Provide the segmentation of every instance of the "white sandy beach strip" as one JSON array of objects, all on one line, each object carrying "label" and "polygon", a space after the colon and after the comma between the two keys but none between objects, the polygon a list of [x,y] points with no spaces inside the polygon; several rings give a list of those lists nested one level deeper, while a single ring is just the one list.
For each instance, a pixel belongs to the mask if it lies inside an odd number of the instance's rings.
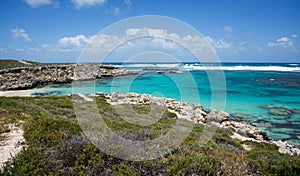
[{"label": "white sandy beach strip", "polygon": [[18,90],[14,91],[0,91],[0,98],[1,96],[4,97],[28,97],[32,95],[30,95],[32,91],[33,90]]}]

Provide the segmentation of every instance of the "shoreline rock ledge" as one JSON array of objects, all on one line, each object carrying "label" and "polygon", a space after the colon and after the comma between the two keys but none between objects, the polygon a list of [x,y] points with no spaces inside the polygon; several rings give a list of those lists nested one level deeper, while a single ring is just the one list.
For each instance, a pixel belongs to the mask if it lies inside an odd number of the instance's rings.
[{"label": "shoreline rock ledge", "polygon": [[55,84],[70,83],[75,80],[80,80],[78,81],[96,79],[111,77],[123,76],[139,74],[134,70],[129,70],[121,69],[117,67],[109,65],[95,64],[53,64],[51,65],[36,66],[26,67],[19,67],[7,69],[0,70],[0,91],[13,90],[22,90],[45,86],[51,84]]},{"label": "shoreline rock ledge", "polygon": [[300,145],[285,142],[281,141],[269,140],[267,134],[254,127],[254,126],[247,122],[238,122],[231,119],[229,114],[222,111],[218,111],[214,109],[210,110],[205,110],[200,104],[195,104],[192,106],[188,103],[183,102],[179,102],[174,99],[168,98],[153,97],[153,96],[147,94],[127,93],[119,93],[115,92],[110,94],[97,93],[96,96],[104,96],[106,101],[110,104],[115,105],[127,104],[140,105],[150,105],[150,103],[156,103],[157,105],[165,107],[168,111],[176,114],[178,118],[182,118],[200,124],[204,125],[209,124],[213,124],[220,128],[229,128],[233,129],[233,135],[230,137],[243,141],[247,141],[245,140],[261,143],[261,142],[266,143],[273,144],[277,146],[280,153],[288,154],[294,156],[300,156]]}]

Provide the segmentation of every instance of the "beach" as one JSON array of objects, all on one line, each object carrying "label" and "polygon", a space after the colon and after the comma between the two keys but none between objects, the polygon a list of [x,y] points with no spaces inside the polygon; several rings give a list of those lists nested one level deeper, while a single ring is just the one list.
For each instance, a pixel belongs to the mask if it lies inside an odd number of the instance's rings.
[{"label": "beach", "polygon": [[32,90],[17,90],[13,91],[0,91],[0,96],[7,97],[27,97],[31,96],[31,94]]}]

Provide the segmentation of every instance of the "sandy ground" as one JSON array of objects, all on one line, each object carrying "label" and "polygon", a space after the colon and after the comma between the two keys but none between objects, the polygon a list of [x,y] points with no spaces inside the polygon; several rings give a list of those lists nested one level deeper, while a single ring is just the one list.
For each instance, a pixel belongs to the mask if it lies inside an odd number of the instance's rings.
[{"label": "sandy ground", "polygon": [[9,161],[10,160],[20,152],[23,147],[25,147],[25,140],[23,136],[23,130],[19,127],[17,127],[13,125],[10,126],[11,131],[7,133],[3,134],[1,134],[7,138],[2,141],[0,141],[0,170],[1,170],[5,162]]},{"label": "sandy ground", "polygon": [[1,96],[6,97],[29,97],[32,91],[33,90],[18,90],[14,91],[0,91],[0,98]]}]

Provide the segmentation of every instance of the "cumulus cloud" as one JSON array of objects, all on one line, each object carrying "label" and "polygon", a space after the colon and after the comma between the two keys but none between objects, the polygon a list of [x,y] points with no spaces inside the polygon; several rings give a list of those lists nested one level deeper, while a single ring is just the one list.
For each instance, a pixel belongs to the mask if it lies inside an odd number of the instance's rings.
[{"label": "cumulus cloud", "polygon": [[269,42],[266,44],[270,47],[279,47],[286,48],[293,47],[293,42],[289,39],[291,38],[285,37],[280,37],[282,38],[278,38],[275,42]]},{"label": "cumulus cloud", "polygon": [[211,36],[205,36],[207,37],[203,37],[212,45],[212,47],[216,49],[216,48],[221,49],[230,48],[232,46],[231,42],[227,41],[224,39],[223,38],[219,40],[216,40],[210,37]]},{"label": "cumulus cloud", "polygon": [[222,40],[216,41],[216,42],[214,46],[216,47],[214,48],[230,48],[232,44],[230,44],[232,43],[224,40],[224,39],[220,39]]},{"label": "cumulus cloud", "polygon": [[102,5],[107,1],[105,0],[71,0],[71,1],[74,5],[76,9],[79,9],[84,7],[93,6],[98,6],[96,5],[100,6]]},{"label": "cumulus cloud", "polygon": [[29,36],[29,35],[24,29],[20,28],[14,28],[16,29],[11,29],[11,31],[13,35],[13,36],[15,39],[22,38],[26,41],[30,42],[32,41],[30,37]]},{"label": "cumulus cloud", "polygon": [[233,32],[233,28],[230,26],[224,26],[224,30],[227,32]]},{"label": "cumulus cloud", "polygon": [[48,5],[53,3],[52,0],[24,0],[27,4],[34,8],[45,5]]},{"label": "cumulus cloud", "polygon": [[[148,43],[149,46],[157,47],[162,49],[176,51],[178,44],[191,49],[195,51],[202,51],[206,50],[210,47],[217,49],[226,49],[231,47],[232,43],[224,39],[216,40],[208,36],[204,37],[198,36],[193,36],[189,35],[183,36],[173,33],[169,33],[166,29],[141,28],[130,28],[125,31],[125,36],[109,35],[104,34],[92,36],[79,35],[68,37],[62,37],[58,42],[60,48],[68,49],[73,48],[83,48],[87,43],[89,47],[85,48],[97,52],[100,50],[110,50],[122,43],[127,42],[126,47],[132,46],[133,41],[127,41],[128,38],[132,38],[138,37],[135,41],[135,43],[139,42],[144,43]],[[147,36],[147,39],[143,38],[143,36]],[[178,43],[176,45],[173,43]],[[146,42],[143,40],[147,40]]]},{"label": "cumulus cloud", "polygon": [[89,40],[89,38],[81,34],[79,35],[77,35],[73,37],[64,37],[60,39],[59,39],[58,43],[60,47],[66,48],[75,47],[81,47],[85,45]]},{"label": "cumulus cloud", "polygon": [[292,36],[293,38],[297,38],[299,36],[297,34],[293,34]]},{"label": "cumulus cloud", "polygon": [[161,29],[157,29],[141,28],[131,28],[126,30],[126,34],[129,36],[142,35],[147,35],[152,36],[163,37],[167,35],[167,30]]},{"label": "cumulus cloud", "polygon": [[164,52],[177,55],[182,58],[190,58],[192,57],[188,51],[193,51],[193,53],[198,53],[203,58],[207,59],[212,58],[214,54],[211,49],[211,47],[217,49],[227,49],[232,47],[232,43],[224,39],[216,40],[208,36],[204,37],[197,35],[181,35],[177,33],[172,33],[165,29],[153,28],[131,28],[124,30],[123,35],[101,34],[100,35],[88,36],[84,35],[66,36],[59,39],[56,48],[57,51],[66,52],[78,52],[83,51],[81,57],[90,61],[94,59],[107,57],[104,55],[109,54],[113,58],[127,58],[139,52],[143,52],[146,50],[150,50]]}]

